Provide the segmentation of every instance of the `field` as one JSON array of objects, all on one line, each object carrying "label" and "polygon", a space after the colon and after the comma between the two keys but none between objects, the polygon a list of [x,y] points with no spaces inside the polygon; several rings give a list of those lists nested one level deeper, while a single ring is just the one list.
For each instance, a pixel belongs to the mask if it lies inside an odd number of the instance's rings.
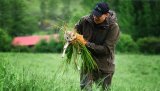
[{"label": "field", "polygon": [[[43,54],[23,53],[0,53],[0,91],[80,91],[79,84],[79,72],[74,70],[73,69],[72,67],[65,71],[65,66],[62,65],[64,62],[60,54]],[[160,91],[160,55],[154,55],[132,54],[117,54],[116,57],[116,71],[113,78],[111,89],[111,91]],[[94,91],[101,91],[96,86],[95,84],[93,87]]]}]

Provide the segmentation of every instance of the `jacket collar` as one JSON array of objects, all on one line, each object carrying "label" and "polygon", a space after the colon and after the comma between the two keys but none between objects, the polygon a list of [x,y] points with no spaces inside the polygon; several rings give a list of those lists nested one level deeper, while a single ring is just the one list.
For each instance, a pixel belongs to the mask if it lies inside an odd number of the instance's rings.
[{"label": "jacket collar", "polygon": [[[116,22],[117,22],[117,20],[116,13],[114,11],[110,10],[109,13],[109,17],[106,19],[104,23],[102,23],[102,26],[108,26]],[[88,15],[85,19],[90,23],[93,25],[94,25],[93,16],[91,13],[90,15]]]},{"label": "jacket collar", "polygon": [[[94,26],[95,23],[94,22],[93,15],[92,14],[86,17],[86,21],[87,21]],[[107,27],[109,26],[109,19],[106,19],[103,23],[99,24],[97,24],[98,26]]]}]

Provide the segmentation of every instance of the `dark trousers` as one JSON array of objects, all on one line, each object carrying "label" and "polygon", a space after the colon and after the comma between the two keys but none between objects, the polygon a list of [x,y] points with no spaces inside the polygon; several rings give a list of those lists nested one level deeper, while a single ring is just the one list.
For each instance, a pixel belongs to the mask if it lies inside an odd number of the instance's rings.
[{"label": "dark trousers", "polygon": [[109,89],[110,84],[111,86],[112,78],[114,73],[112,72],[108,73],[98,70],[99,71],[95,71],[88,73],[81,72],[80,79],[80,85],[81,89],[84,89],[88,91],[92,91],[92,85],[94,81],[98,86],[102,86],[103,91]]}]

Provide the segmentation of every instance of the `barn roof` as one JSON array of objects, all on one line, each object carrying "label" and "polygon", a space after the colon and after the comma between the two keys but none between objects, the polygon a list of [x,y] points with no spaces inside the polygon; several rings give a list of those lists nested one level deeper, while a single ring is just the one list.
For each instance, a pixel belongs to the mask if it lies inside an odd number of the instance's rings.
[{"label": "barn roof", "polygon": [[15,37],[12,42],[12,45],[17,46],[29,46],[36,45],[39,41],[43,39],[47,41],[49,41],[51,38],[52,36],[54,40],[55,39],[57,38],[55,37],[59,38],[57,36],[59,35],[47,35],[41,36],[35,35],[33,36],[25,36]]}]

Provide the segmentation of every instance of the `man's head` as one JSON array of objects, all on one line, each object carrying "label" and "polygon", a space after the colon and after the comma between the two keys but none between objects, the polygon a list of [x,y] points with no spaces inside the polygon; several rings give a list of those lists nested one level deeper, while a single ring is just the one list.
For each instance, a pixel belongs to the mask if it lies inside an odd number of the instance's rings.
[{"label": "man's head", "polygon": [[94,9],[92,13],[93,13],[94,22],[97,24],[102,23],[109,15],[108,11],[109,13],[109,7],[107,3],[103,2],[100,3],[98,3]]}]

